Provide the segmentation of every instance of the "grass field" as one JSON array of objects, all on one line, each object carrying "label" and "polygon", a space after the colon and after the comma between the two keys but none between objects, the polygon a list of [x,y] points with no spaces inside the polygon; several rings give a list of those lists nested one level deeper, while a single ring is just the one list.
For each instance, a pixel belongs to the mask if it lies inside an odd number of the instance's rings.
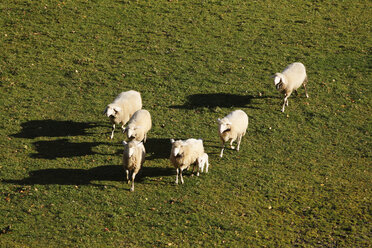
[{"label": "grass field", "polygon": [[[0,193],[0,247],[363,247],[370,247],[372,238],[371,197],[371,88],[372,2],[365,0],[322,1],[277,0],[253,1],[182,0],[156,1],[103,0],[51,1],[9,0],[0,2],[0,135]],[[152,113],[153,127],[148,136],[146,161],[136,181],[135,192],[129,192],[121,165],[122,136],[119,132],[110,140],[110,123],[101,113],[118,93],[132,89],[141,91],[144,107]],[[202,138],[211,163],[210,172],[197,177],[185,176],[185,185],[174,185],[175,173],[169,162],[170,138],[192,138]],[[226,149],[223,159],[218,157],[220,148],[216,119],[236,109],[242,109],[249,115],[250,123],[239,152]],[[290,97],[285,113],[281,113],[282,96],[275,90],[271,76],[297,60],[307,66],[309,99],[305,98],[303,89]]]}]

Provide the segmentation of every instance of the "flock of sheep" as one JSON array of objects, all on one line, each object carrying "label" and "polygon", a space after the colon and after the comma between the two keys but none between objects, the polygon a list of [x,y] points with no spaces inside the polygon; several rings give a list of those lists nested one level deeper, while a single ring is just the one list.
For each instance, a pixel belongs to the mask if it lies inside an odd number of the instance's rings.
[{"label": "flock of sheep", "polygon": [[[123,141],[124,148],[123,157],[123,165],[126,172],[127,183],[131,183],[130,191],[134,191],[134,183],[135,177],[144,163],[146,151],[143,142],[146,142],[147,134],[152,126],[151,115],[148,110],[142,109],[142,101],[140,93],[132,90],[120,93],[106,108],[104,113],[110,120],[112,124],[111,140],[113,138],[116,125],[121,124],[121,128],[124,134],[126,133],[129,141]],[[191,139],[174,141],[176,140],[171,139],[172,147],[170,153],[170,161],[177,171],[176,182],[177,185],[179,177],[182,184],[184,183],[182,175],[183,170],[187,169],[194,164],[193,171],[197,168],[197,176],[199,176],[199,172],[208,171],[209,162],[208,157],[204,150],[203,141],[200,139]],[[220,156],[223,157],[224,143],[230,141],[230,149],[235,149],[233,142],[237,140],[236,150],[239,151],[242,138],[245,134],[248,127],[248,116],[243,110],[234,110],[223,118],[218,120],[219,128],[219,135],[222,141],[222,146]],[[273,76],[276,89],[284,95],[284,100],[281,112],[284,112],[286,106],[288,106],[288,97],[302,85],[304,86],[306,95],[308,97],[306,86],[307,80],[307,76],[305,67],[302,63],[296,62],[285,68],[281,73],[277,73]]]}]

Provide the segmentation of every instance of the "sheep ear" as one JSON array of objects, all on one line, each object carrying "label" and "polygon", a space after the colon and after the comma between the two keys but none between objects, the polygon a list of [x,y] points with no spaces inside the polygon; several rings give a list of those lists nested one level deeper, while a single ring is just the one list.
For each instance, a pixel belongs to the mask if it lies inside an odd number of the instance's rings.
[{"label": "sheep ear", "polygon": [[124,141],[122,143],[124,146],[128,144],[126,143],[128,142]]},{"label": "sheep ear", "polygon": [[170,139],[170,141],[172,144],[176,141],[174,139]]},{"label": "sheep ear", "polygon": [[218,117],[217,122],[220,123],[221,121],[220,117],[219,119]]},{"label": "sheep ear", "polygon": [[107,105],[103,113],[105,115],[107,113],[108,107]]},{"label": "sheep ear", "polygon": [[117,106],[116,106],[113,108],[115,112],[120,112],[121,110],[121,108]]},{"label": "sheep ear", "polygon": [[122,131],[122,132],[124,135],[126,131],[127,133],[128,127],[125,127]]}]

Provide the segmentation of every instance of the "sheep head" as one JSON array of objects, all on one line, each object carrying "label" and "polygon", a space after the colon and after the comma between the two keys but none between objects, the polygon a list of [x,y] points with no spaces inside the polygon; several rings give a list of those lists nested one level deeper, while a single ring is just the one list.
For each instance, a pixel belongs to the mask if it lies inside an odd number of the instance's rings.
[{"label": "sheep head", "polygon": [[280,90],[282,88],[283,84],[286,84],[286,82],[287,84],[286,79],[282,73],[277,73],[273,76],[274,78],[274,85],[275,85],[277,90]]},{"label": "sheep head", "polygon": [[184,152],[183,151],[183,142],[181,140],[175,141],[172,139],[171,138],[172,148],[171,155],[175,157],[182,157]]},{"label": "sheep head", "polygon": [[115,118],[121,111],[121,108],[118,106],[114,106],[110,104],[110,105],[107,106],[104,112],[105,115],[107,115],[107,117]]},{"label": "sheep head", "polygon": [[141,147],[143,145],[142,142],[129,142],[123,141],[122,143],[127,151],[128,157],[130,158],[132,157],[134,153],[137,148],[137,147]]},{"label": "sheep head", "polygon": [[138,130],[142,128],[141,126],[135,126],[135,124],[131,124],[133,123],[129,124],[125,129],[124,132],[127,132],[127,135],[128,139],[132,140],[136,138],[138,135]]},{"label": "sheep head", "polygon": [[226,118],[222,118],[224,119],[218,119],[219,127],[219,133],[221,134],[223,133],[231,130],[231,126],[232,124],[230,120]]}]

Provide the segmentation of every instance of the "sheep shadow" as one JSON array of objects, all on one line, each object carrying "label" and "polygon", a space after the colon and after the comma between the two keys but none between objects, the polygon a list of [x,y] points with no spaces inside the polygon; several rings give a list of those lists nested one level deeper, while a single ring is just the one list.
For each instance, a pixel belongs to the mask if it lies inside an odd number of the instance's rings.
[{"label": "sheep shadow", "polygon": [[146,153],[151,155],[145,159],[149,159],[147,160],[160,159],[169,158],[171,147],[172,146],[169,138],[149,138],[144,145],[145,145]]},{"label": "sheep shadow", "polygon": [[252,105],[252,100],[255,99],[269,98],[269,96],[262,96],[244,95],[240,95],[225,93],[216,93],[212,94],[196,94],[187,96],[187,101],[184,105],[178,106],[171,106],[171,108],[189,109],[193,109],[201,107],[209,108],[224,107],[246,107],[255,109],[259,108],[248,105]]},{"label": "sheep shadow", "polygon": [[98,153],[93,151],[92,148],[107,143],[103,142],[89,142],[73,143],[66,139],[59,139],[61,140],[43,141],[38,141],[33,143],[37,153],[31,154],[30,157],[33,158],[54,159],[59,158],[64,158],[82,156],[99,154],[104,155],[108,155],[106,154]]},{"label": "sheep shadow", "polygon": [[[125,181],[125,171],[121,165],[103,165],[105,166],[100,166],[89,169],[76,169],[54,168],[31,171],[28,177],[20,180],[5,179],[1,182],[22,185],[33,185],[37,184],[44,185],[52,185],[56,184],[61,185],[100,185],[91,182],[94,181]],[[176,172],[171,168],[149,167],[143,167],[136,178],[134,182],[140,182],[149,177],[159,177],[172,175]]]},{"label": "sheep shadow", "polygon": [[21,138],[26,138],[31,139],[39,137],[57,137],[70,136],[87,135],[92,134],[87,130],[104,125],[90,122],[59,121],[57,120],[46,119],[48,120],[38,120],[28,121],[21,124],[22,129],[19,133],[12,135],[12,137]]}]

